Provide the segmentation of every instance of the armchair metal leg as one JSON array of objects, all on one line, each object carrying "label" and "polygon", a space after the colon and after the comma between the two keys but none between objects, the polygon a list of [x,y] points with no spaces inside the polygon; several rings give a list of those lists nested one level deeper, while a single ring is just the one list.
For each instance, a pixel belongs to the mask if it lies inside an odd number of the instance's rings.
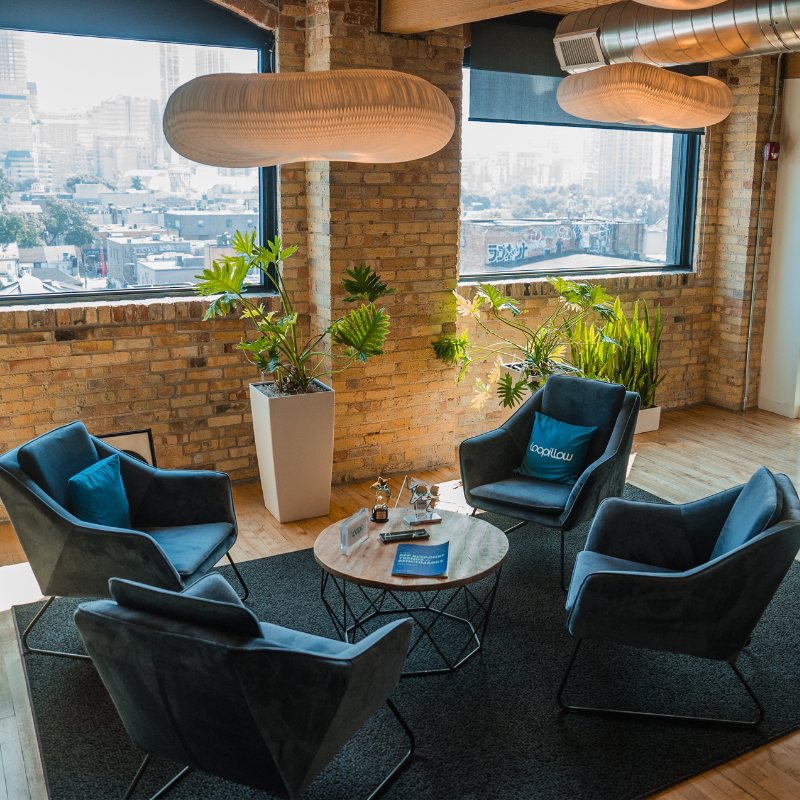
[{"label": "armchair metal leg", "polygon": [[64,652],[45,650],[31,647],[27,641],[29,635],[34,627],[40,620],[55,598],[55,596],[51,596],[33,618],[22,634],[21,639],[23,655],[32,654],[36,654],[80,660],[91,660],[88,655],[68,653]]},{"label": "armchair metal leg", "polygon": [[527,521],[523,520],[512,526],[508,529],[503,532],[506,534],[510,533],[524,526],[529,523]]},{"label": "armchair metal leg", "polygon": [[[130,800],[137,786],[151,761],[152,756],[148,754],[144,759],[126,793],[123,800]],[[152,797],[150,800],[157,800],[165,795],[184,777],[193,769],[190,767],[185,767]]]},{"label": "armchair metal leg", "polygon": [[404,730],[409,740],[409,750],[403,758],[394,768],[391,772],[373,792],[367,800],[375,800],[385,792],[411,760],[413,757],[415,746],[415,736],[391,700],[387,699],[387,705]]},{"label": "armchair metal leg", "polygon": [[582,641],[578,639],[557,693],[557,702],[564,711],[581,713],[620,716],[633,716],[653,718],[665,720],[677,720],[698,723],[709,723],[743,727],[757,727],[764,721],[765,711],[756,695],[734,663],[728,662],[739,680],[745,688],[758,709],[758,716],[756,720],[752,721],[677,715],[651,712],[634,711],[567,705],[563,700],[562,695]]},{"label": "armchair metal leg", "polygon": [[244,596],[241,598],[243,601],[248,599],[250,591],[242,576],[232,558],[229,552],[226,555],[238,579],[244,590]]}]

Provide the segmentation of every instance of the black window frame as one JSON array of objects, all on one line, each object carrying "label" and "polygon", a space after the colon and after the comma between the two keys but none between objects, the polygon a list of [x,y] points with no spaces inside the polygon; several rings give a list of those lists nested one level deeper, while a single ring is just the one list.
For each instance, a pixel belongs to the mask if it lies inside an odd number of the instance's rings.
[{"label": "black window frame", "polygon": [[[673,239],[674,251],[670,263],[627,267],[616,265],[590,267],[560,268],[556,270],[548,270],[537,264],[535,269],[462,274],[459,267],[458,285],[467,285],[481,283],[519,283],[542,279],[549,276],[580,278],[660,273],[692,273],[694,269],[693,263],[699,172],[699,159],[702,133],[694,132],[667,131],[674,134],[669,220],[668,226],[678,226]],[[491,124],[508,124],[533,125],[537,123],[509,121],[502,123],[492,120],[470,119]],[[464,67],[470,69],[470,53],[468,47],[465,51]],[[621,127],[617,130],[637,129],[632,126]]]},{"label": "black window frame", "polygon": [[[203,0],[135,0],[71,0],[65,5],[62,0],[27,0],[0,10],[0,29],[81,37],[104,38],[256,50],[259,73],[274,73],[276,69],[274,33],[246,22],[232,12]],[[172,297],[198,297],[191,287],[168,287],[124,289],[0,296],[0,306],[74,304],[98,302],[135,301]],[[278,236],[278,167],[259,167],[259,240],[262,245]],[[263,274],[260,283],[246,285],[245,293],[260,295],[277,293],[275,283]],[[227,34],[241,35],[243,25],[247,27],[247,43],[222,41]],[[230,27],[218,23],[230,16]],[[268,272],[274,278],[276,269],[273,265]],[[159,34],[153,35],[154,25],[159,26]],[[170,31],[168,35],[161,35],[160,30]]]}]

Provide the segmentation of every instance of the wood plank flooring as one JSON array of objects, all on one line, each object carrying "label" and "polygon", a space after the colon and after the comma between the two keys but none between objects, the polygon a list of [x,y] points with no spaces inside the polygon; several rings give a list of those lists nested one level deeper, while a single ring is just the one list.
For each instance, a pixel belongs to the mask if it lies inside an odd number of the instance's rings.
[{"label": "wood plank flooring", "polygon": [[[738,415],[705,405],[662,414],[660,431],[636,436],[629,482],[674,503],[688,502],[745,481],[761,464],[788,475],[800,487],[800,420],[791,420],[757,409]],[[0,800],[48,800],[21,659],[9,606],[38,599],[39,591],[11,525],[0,525]],[[800,731],[655,796],[654,800],[800,800]],[[369,481],[334,487],[329,516],[280,525],[264,508],[258,482],[234,487],[234,500],[241,533],[232,553],[235,560],[244,561],[312,547],[316,536],[328,525],[375,501]],[[442,508],[469,514],[460,485],[457,466],[448,466],[416,474],[420,479],[441,484]],[[393,476],[389,481],[395,501],[403,476]]]}]

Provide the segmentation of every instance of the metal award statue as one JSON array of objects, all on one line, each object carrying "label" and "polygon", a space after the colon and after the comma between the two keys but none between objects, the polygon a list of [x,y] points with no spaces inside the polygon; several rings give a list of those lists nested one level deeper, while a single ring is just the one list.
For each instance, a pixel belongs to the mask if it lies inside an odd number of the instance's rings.
[{"label": "metal award statue", "polygon": [[409,487],[411,491],[411,505],[415,513],[404,517],[405,523],[409,525],[434,524],[442,521],[441,516],[433,511],[439,499],[439,486],[434,484],[429,487],[425,484],[412,477],[409,481]]},{"label": "metal award statue", "polygon": [[391,490],[386,480],[379,476],[378,480],[370,487],[376,492],[376,505],[372,507],[371,521],[378,523],[388,522],[389,516],[388,502],[391,495]]}]

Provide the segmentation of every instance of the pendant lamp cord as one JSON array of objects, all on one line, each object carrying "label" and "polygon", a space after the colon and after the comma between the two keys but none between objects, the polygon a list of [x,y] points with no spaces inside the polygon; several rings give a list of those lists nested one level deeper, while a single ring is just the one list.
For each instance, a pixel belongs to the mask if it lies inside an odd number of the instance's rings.
[{"label": "pendant lamp cord", "polygon": [[[767,167],[765,143],[762,153],[762,165],[759,198],[757,228],[751,292],[746,352],[744,388],[742,411],[746,411],[748,406],[750,375],[750,366],[755,302],[759,260],[762,225],[762,217]],[[774,85],[771,122],[767,141],[772,141],[776,121],[781,79],[781,71],[783,52],[777,55]]]}]

